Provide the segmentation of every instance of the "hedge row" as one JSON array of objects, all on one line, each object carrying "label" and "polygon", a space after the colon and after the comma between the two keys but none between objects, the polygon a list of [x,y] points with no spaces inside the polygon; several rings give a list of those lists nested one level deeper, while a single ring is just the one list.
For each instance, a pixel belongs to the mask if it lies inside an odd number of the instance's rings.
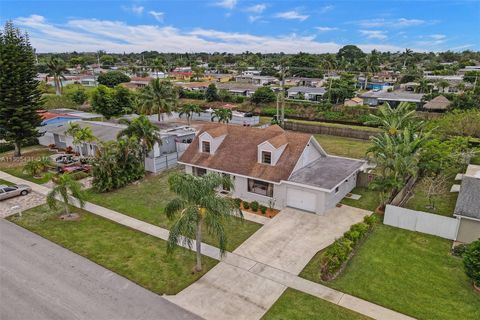
[{"label": "hedge row", "polygon": [[377,218],[373,216],[366,216],[363,222],[352,225],[349,231],[345,232],[342,237],[338,239],[324,251],[321,257],[321,267],[320,271],[322,280],[326,281],[331,280],[351,256],[351,254],[360,241],[366,236],[373,227]]}]

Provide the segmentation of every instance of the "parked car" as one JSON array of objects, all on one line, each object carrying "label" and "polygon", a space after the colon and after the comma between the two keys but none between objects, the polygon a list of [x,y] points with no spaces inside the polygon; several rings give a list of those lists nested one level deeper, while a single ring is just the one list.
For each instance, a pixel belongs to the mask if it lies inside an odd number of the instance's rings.
[{"label": "parked car", "polygon": [[70,154],[59,154],[51,156],[52,160],[58,165],[65,165],[77,162],[78,160],[74,155]]},{"label": "parked car", "polygon": [[22,195],[23,196],[28,194],[33,189],[27,185],[20,184],[20,185],[7,186],[5,185],[0,185],[0,200],[3,200]]}]

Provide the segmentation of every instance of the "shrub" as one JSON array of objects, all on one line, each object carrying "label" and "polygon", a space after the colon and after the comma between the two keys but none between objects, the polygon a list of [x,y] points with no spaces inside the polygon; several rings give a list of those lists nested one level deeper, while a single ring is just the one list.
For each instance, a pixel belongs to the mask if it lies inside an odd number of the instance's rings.
[{"label": "shrub", "polygon": [[375,215],[371,215],[369,216],[365,216],[363,220],[364,222],[365,223],[369,225],[369,226],[373,226],[377,221],[377,217]]},{"label": "shrub", "polygon": [[361,236],[360,232],[352,230],[350,230],[344,233],[344,237],[350,240],[354,244],[356,244],[359,239],[360,239],[362,235]]},{"label": "shrub", "polygon": [[468,277],[473,281],[476,286],[480,286],[480,239],[471,243],[467,248],[463,256],[463,260],[465,271]]},{"label": "shrub", "polygon": [[352,241],[344,237],[338,239],[330,246],[327,249],[323,255],[321,261],[321,271],[323,280],[328,280],[340,269],[342,265],[348,258],[353,249],[353,245]]},{"label": "shrub", "polygon": [[460,244],[454,247],[453,247],[452,251],[452,255],[459,257],[462,257],[468,247],[468,245],[466,244]]},{"label": "shrub", "polygon": [[240,198],[237,198],[233,199],[233,201],[238,209],[239,208],[240,208],[242,201]]},{"label": "shrub", "polygon": [[100,74],[97,79],[98,83],[112,88],[121,83],[129,82],[131,80],[129,76],[120,71],[108,71],[110,72]]},{"label": "shrub", "polygon": [[260,210],[263,215],[265,215],[267,210],[267,207],[263,205],[260,205]]},{"label": "shrub", "polygon": [[259,203],[257,201],[253,201],[253,203],[252,201],[250,205],[252,210],[252,211],[257,212],[259,207]]},{"label": "shrub", "polygon": [[273,102],[276,100],[276,96],[272,89],[268,87],[259,87],[254,93],[251,98],[251,102],[256,104],[263,103],[268,103]]},{"label": "shrub", "polygon": [[351,226],[350,231],[358,232],[360,236],[361,237],[362,237],[366,234],[369,229],[369,225],[365,223],[358,223]]},{"label": "shrub", "polygon": [[243,208],[245,209],[249,209],[250,207],[250,206],[249,202],[245,201],[243,201]]}]

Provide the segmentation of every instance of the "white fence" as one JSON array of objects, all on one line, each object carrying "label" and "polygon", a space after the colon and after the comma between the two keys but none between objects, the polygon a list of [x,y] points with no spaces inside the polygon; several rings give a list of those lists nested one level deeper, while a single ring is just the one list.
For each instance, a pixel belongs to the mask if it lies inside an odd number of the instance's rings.
[{"label": "white fence", "polygon": [[384,218],[384,224],[400,228],[424,233],[433,235],[452,240],[456,239],[459,221],[458,219],[408,209],[390,205],[387,205]]}]

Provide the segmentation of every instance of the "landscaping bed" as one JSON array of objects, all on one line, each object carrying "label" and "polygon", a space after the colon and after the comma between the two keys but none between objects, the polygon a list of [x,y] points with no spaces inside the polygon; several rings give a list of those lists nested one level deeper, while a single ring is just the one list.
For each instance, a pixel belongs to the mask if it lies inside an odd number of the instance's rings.
[{"label": "landscaping bed", "polygon": [[271,218],[275,217],[275,216],[281,211],[276,209],[265,207],[267,206],[260,205],[255,201],[251,202],[241,201],[240,199],[236,199],[240,204],[240,208],[242,211],[246,211],[253,214],[259,215],[264,217]]},{"label": "landscaping bed", "polygon": [[73,221],[63,221],[58,218],[61,213],[50,210],[47,206],[43,205],[24,212],[22,217],[10,217],[11,221],[37,234],[99,264],[117,273],[158,294],[176,294],[197,280],[217,263],[214,259],[203,256],[203,262],[205,266],[203,273],[192,274],[191,270],[195,263],[195,252],[180,248],[173,255],[168,256],[166,252],[167,242],[102,218],[77,208],[72,208],[72,212],[80,213],[80,219]]},{"label": "landscaping bed", "polygon": [[[86,191],[87,200],[94,203],[125,214],[143,221],[168,229],[172,226],[174,222],[168,219],[163,211],[167,203],[176,196],[169,191],[168,180],[168,175],[172,170],[156,175],[149,175],[139,182],[134,183],[120,189],[110,192],[102,193],[98,193],[93,190]],[[227,235],[227,250],[232,251],[259,229],[261,225],[253,222],[236,218],[231,218],[225,225],[225,231]],[[218,247],[217,241],[205,233],[204,236],[204,242]]]},{"label": "landscaping bed", "polygon": [[25,173],[23,168],[27,161],[32,160],[37,160],[40,158],[49,156],[54,153],[47,148],[42,146],[38,146],[27,147],[22,150],[22,157],[18,158],[13,158],[13,151],[5,152],[0,154],[0,170],[15,176],[35,183],[42,184],[47,182],[51,178],[47,175],[43,174],[39,177],[35,177]]},{"label": "landscaping bed", "polygon": [[313,258],[300,275],[309,280],[325,284],[331,287],[396,311],[421,319],[458,319],[467,320],[480,319],[480,294],[474,291],[470,281],[464,273],[461,259],[450,254],[451,241],[427,235],[378,224],[340,274],[334,281],[323,282],[320,277],[318,255]]},{"label": "landscaping bed", "polygon": [[313,320],[317,319],[326,320],[360,320],[371,319],[367,317],[329,302],[305,293],[290,288],[289,287],[268,311],[262,319],[266,320],[275,319],[287,319],[292,320],[296,319],[301,320]]}]

